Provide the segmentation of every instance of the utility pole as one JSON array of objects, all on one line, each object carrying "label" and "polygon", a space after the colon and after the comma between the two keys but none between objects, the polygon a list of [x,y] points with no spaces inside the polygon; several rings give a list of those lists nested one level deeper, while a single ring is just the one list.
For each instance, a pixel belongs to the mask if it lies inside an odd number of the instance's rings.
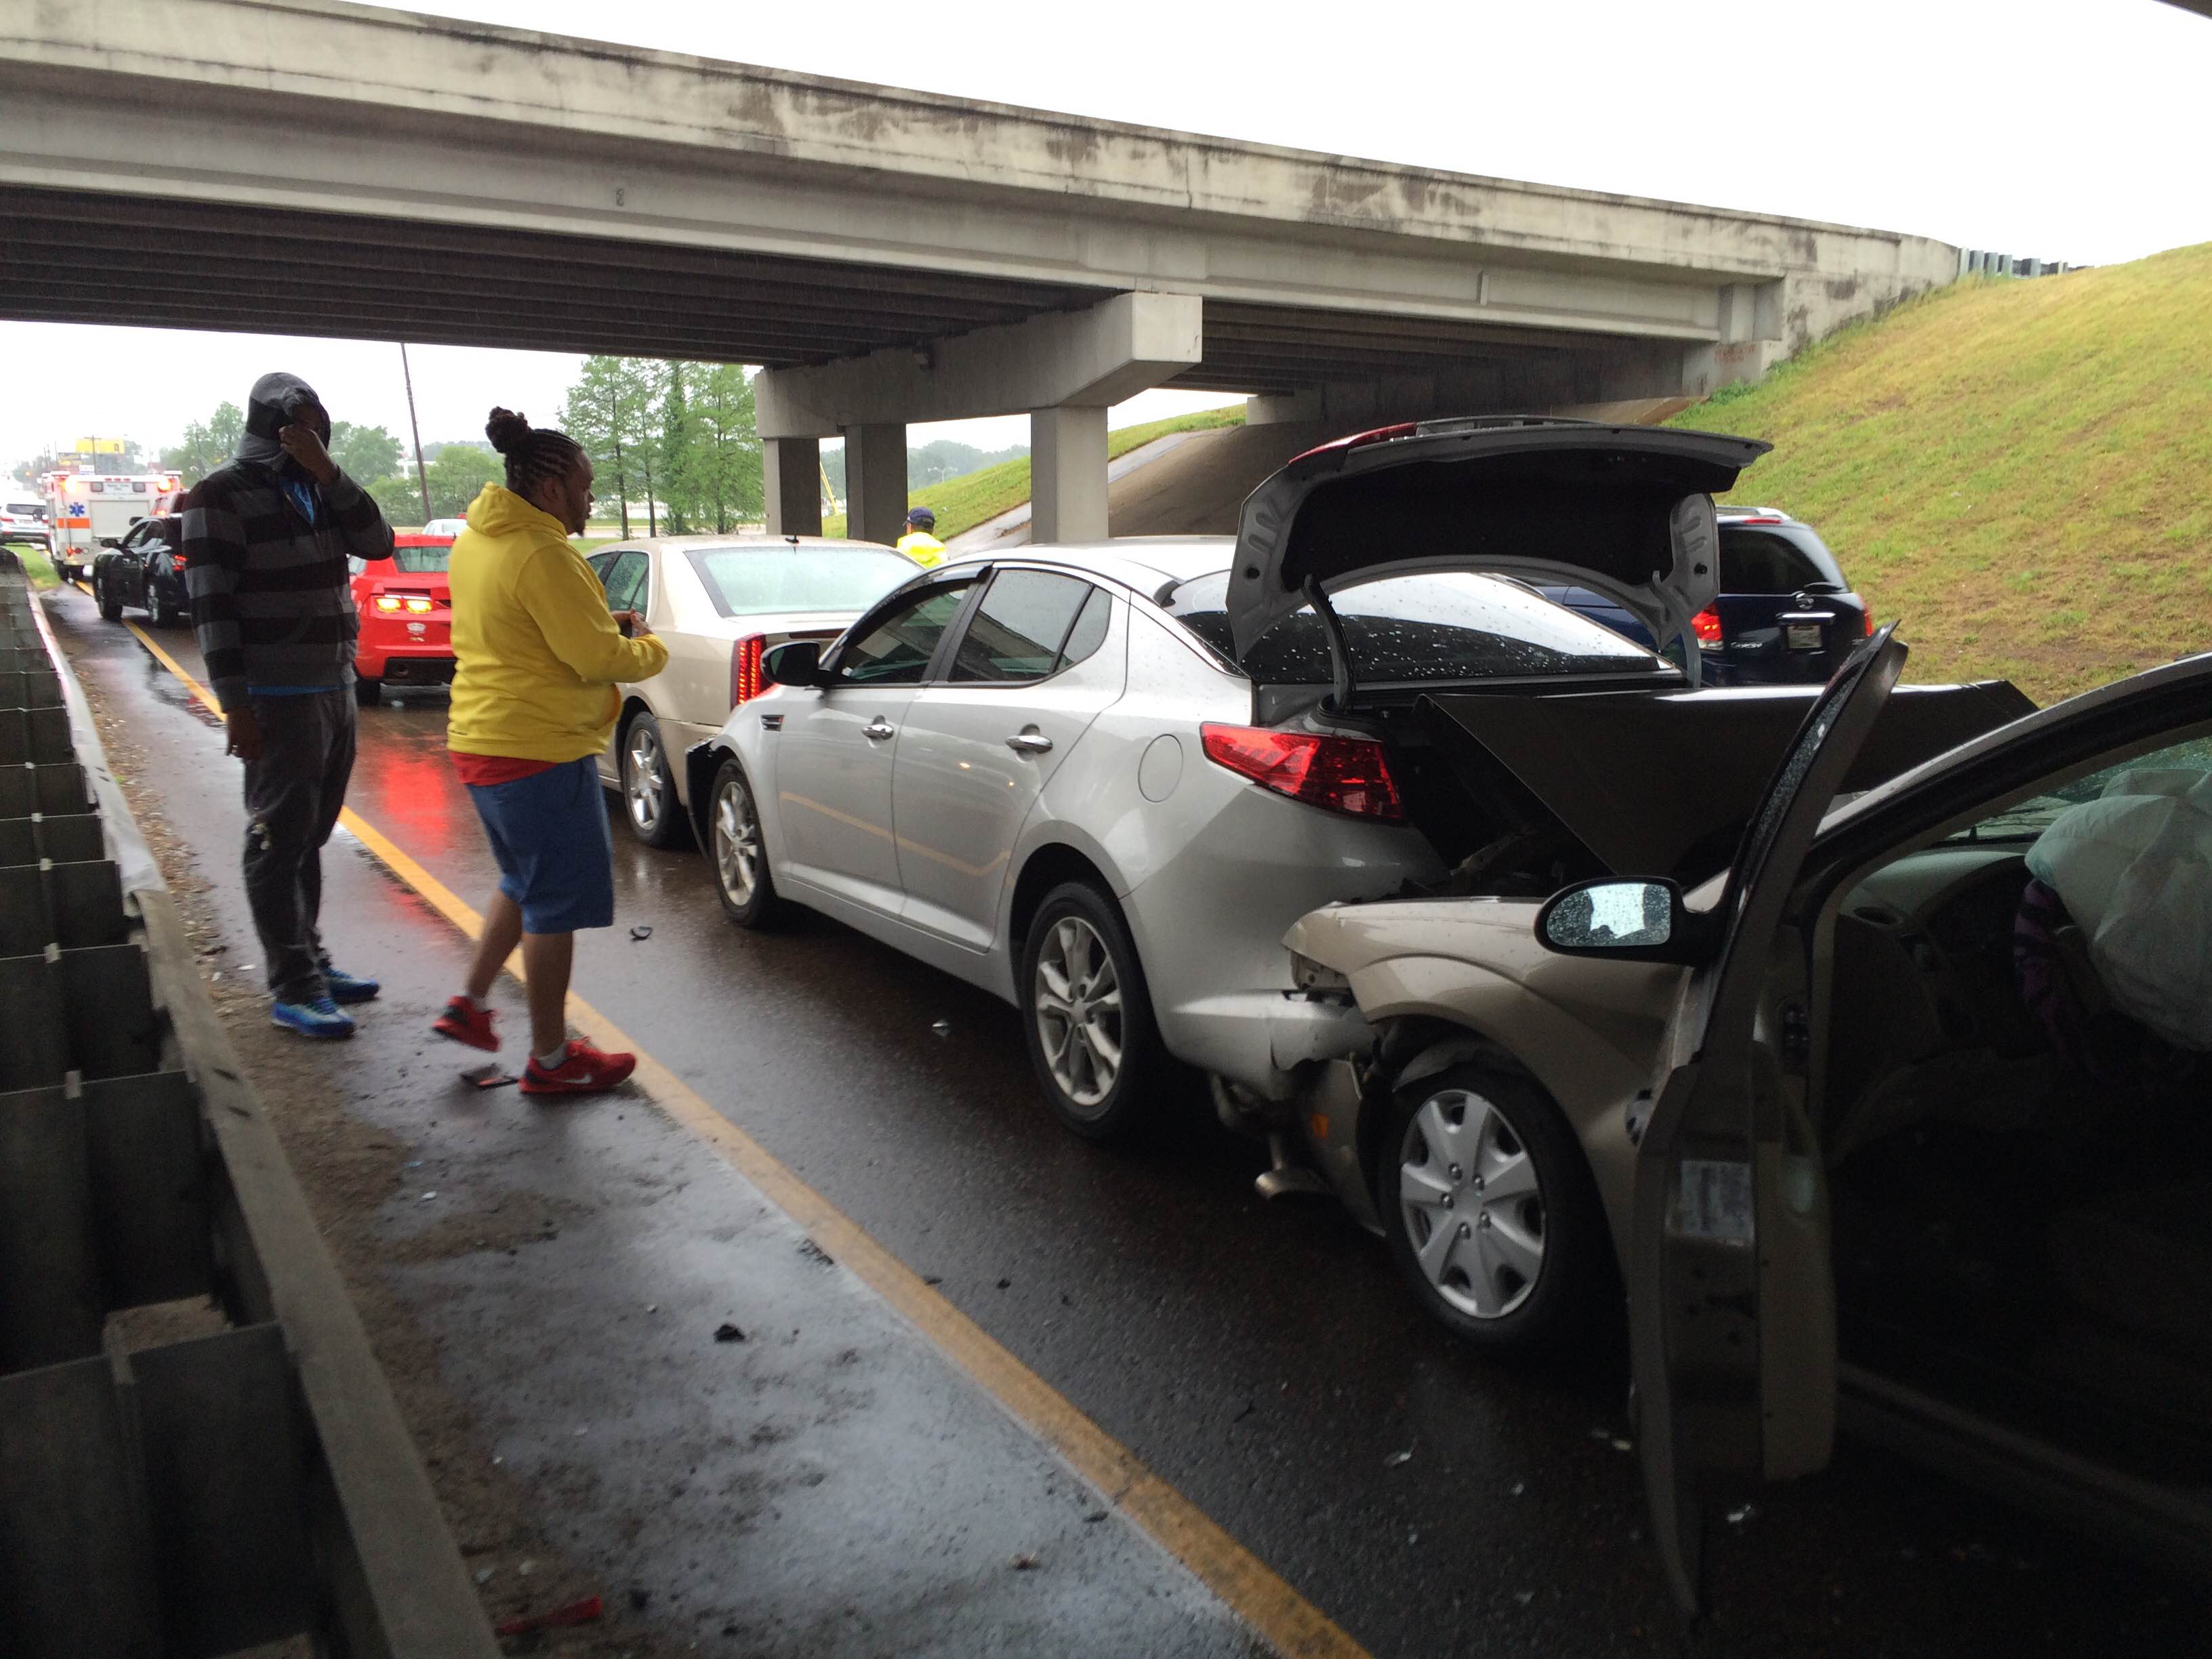
[{"label": "utility pole", "polygon": [[403,340],[399,346],[410,414],[410,433],[413,441],[424,521],[427,525],[433,517],[420,441],[406,344]]}]

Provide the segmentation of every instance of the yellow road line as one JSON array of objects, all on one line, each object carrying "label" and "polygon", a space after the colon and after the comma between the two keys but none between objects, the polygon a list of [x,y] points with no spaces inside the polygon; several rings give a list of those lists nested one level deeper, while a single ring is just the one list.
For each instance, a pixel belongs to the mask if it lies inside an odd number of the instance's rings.
[{"label": "yellow road line", "polygon": [[[573,991],[566,1004],[570,1020],[597,1047],[638,1054],[635,1079],[662,1111],[702,1139],[796,1222],[823,1250],[847,1265],[1016,1418],[1053,1447],[1076,1471],[1181,1562],[1275,1649],[1291,1659],[1369,1659],[1364,1649],[1238,1541],[1103,1430],[902,1261]],[[394,874],[465,935],[480,936],[483,917],[386,836],[348,807],[339,822]],[[215,698],[142,628],[126,623],[155,657],[208,708],[221,713]],[[518,952],[506,966],[519,981],[523,977]]]}]

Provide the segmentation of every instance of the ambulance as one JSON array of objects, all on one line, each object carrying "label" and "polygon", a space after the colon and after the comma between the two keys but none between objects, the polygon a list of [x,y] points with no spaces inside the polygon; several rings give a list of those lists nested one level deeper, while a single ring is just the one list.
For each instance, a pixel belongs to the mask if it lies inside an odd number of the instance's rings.
[{"label": "ambulance", "polygon": [[181,474],[173,471],[124,475],[79,471],[58,471],[42,475],[40,487],[46,503],[53,565],[64,581],[82,579],[100,548],[118,543],[137,520],[173,511],[182,492]]}]

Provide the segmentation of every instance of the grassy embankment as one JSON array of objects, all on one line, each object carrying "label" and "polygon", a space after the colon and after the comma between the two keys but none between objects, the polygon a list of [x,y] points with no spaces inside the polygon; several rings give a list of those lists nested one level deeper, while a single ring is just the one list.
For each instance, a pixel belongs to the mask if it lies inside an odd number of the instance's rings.
[{"label": "grassy embankment", "polygon": [[[937,515],[936,535],[944,541],[1030,501],[1031,494],[1030,460],[1025,457],[978,470],[910,492],[911,502],[929,505]],[[1117,429],[1108,434],[1109,460],[1115,459],[1145,444],[1171,434],[1242,425],[1245,417],[1242,403]],[[823,535],[837,538],[847,533],[847,515],[840,514],[824,520]]]},{"label": "grassy embankment", "polygon": [[20,556],[31,587],[35,590],[57,586],[59,580],[45,550],[25,544],[9,544],[9,550]]},{"label": "grassy embankment", "polygon": [[1836,336],[1782,367],[1760,386],[1728,391],[1679,415],[1672,423],[1768,438],[1777,448],[1747,473],[1735,499],[1777,506],[1816,526],[1881,618],[1901,617],[1916,680],[2003,676],[2045,702],[2190,652],[2212,648],[2212,243],[2124,264],[2045,278],[1963,282]]}]

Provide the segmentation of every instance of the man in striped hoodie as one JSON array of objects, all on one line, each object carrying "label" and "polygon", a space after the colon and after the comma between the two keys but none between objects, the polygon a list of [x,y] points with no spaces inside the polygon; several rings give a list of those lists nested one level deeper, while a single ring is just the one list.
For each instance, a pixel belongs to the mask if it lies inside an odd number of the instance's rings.
[{"label": "man in striped hoodie", "polygon": [[328,455],[331,420],[312,388],[292,374],[269,374],[255,383],[236,457],[201,481],[184,501],[184,555],[192,620],[210,684],[228,723],[227,750],[244,762],[246,890],[261,940],[275,1024],[316,1037],[350,1036],[355,1022],[336,1005],[366,1001],[379,994],[378,982],[335,970],[319,933],[319,854],[341,811],[355,755],[354,641],[359,628],[350,594],[349,557],[390,557],[393,536],[376,504]]}]

